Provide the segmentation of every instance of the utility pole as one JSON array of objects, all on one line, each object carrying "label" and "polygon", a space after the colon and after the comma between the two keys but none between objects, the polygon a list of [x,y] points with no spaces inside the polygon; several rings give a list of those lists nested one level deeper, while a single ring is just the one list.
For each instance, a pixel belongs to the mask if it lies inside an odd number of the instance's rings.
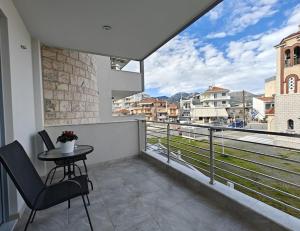
[{"label": "utility pole", "polygon": [[243,97],[243,126],[245,126],[246,117],[245,110],[245,92],[243,89],[243,95],[242,93]]}]

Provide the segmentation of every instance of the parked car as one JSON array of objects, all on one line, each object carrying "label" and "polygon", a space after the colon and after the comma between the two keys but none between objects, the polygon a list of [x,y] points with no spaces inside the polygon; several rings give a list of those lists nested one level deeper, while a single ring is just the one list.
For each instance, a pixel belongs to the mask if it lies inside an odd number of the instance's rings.
[{"label": "parked car", "polygon": [[228,125],[229,128],[243,128],[247,125],[246,121],[244,124],[244,121],[240,120],[236,121],[235,121]]},{"label": "parked car", "polygon": [[216,128],[215,131],[222,131],[222,127],[221,129],[222,126],[223,128],[224,124],[218,121],[214,121],[208,124],[213,127],[220,127],[220,128]]}]

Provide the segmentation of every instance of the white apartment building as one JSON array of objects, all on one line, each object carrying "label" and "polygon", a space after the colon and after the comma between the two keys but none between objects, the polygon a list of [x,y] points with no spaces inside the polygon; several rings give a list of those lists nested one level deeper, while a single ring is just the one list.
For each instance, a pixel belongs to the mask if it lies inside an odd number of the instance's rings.
[{"label": "white apartment building", "polygon": [[147,94],[142,92],[143,93],[134,94],[134,95],[119,99],[115,100],[113,100],[112,108],[113,112],[117,110],[126,109],[128,110],[136,106],[136,103],[146,98],[147,98],[151,97]]},{"label": "white apartment building", "polygon": [[226,109],[230,107],[229,101],[230,101],[229,91],[230,90],[214,86],[210,86],[206,91],[194,97],[194,104],[191,110],[191,118],[192,122],[197,123],[210,123],[215,121],[223,123],[227,122],[228,116]]}]

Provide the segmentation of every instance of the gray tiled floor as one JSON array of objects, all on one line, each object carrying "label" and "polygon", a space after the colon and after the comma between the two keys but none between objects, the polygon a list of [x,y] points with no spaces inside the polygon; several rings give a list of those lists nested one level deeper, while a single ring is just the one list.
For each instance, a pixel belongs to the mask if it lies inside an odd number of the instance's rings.
[{"label": "gray tiled floor", "polygon": [[[144,160],[136,158],[100,166],[90,169],[90,177],[94,183],[95,188],[90,195],[91,205],[89,209],[94,227],[94,230],[105,231],[113,230],[118,231],[186,231],[193,230],[201,231],[220,230],[224,231],[233,230],[267,230],[272,227],[256,227],[242,219],[242,214],[237,215],[232,212],[223,209],[210,200],[200,195],[178,182],[158,168]],[[44,231],[78,230],[80,231],[89,230],[88,224],[81,199],[72,200],[71,207],[69,211],[69,225],[68,222],[67,204],[65,203],[44,211],[38,212],[34,223],[30,225],[28,230],[37,231]],[[19,231],[24,227],[24,223],[28,216],[28,210],[18,224],[15,230]]]}]

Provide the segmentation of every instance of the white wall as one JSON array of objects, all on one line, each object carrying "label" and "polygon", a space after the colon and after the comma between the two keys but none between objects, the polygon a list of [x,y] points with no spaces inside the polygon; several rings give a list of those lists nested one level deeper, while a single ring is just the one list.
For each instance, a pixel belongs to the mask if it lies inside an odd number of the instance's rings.
[{"label": "white wall", "polygon": [[140,73],[128,72],[119,71],[111,70],[110,63],[110,58],[103,56],[96,56],[97,76],[98,80],[99,98],[99,110],[100,108],[99,116],[101,122],[116,121],[122,121],[130,119],[130,117],[126,117],[124,116],[120,117],[116,117],[112,116],[112,102],[113,92],[116,93],[125,94],[124,97],[131,95],[129,94],[134,94],[142,91],[142,77]]},{"label": "white wall", "polygon": [[265,117],[265,105],[264,101],[261,100],[254,97],[253,100],[253,109],[255,109],[259,114],[255,117],[261,120],[263,120]]},{"label": "white wall", "polygon": [[[42,102],[39,98],[42,94],[41,89],[40,60],[39,45],[38,41],[32,40],[31,36],[14,6],[11,0],[0,0],[0,8],[2,12],[0,26],[7,26],[7,33],[8,43],[1,50],[7,53],[7,56],[2,57],[2,65],[7,65],[2,70],[4,94],[6,137],[6,143],[18,140],[23,146],[38,168],[40,164],[36,157],[36,153],[40,152],[42,147],[37,148],[35,141],[37,129],[42,129],[43,114],[42,113]],[[70,127],[71,130],[78,131],[82,142],[93,144],[98,154],[91,157],[91,162],[96,161],[103,161],[110,160],[127,156],[137,154],[139,149],[138,138],[138,123],[136,121],[125,123],[80,125]],[[125,120],[127,118],[112,118],[112,90],[118,90],[122,91],[135,90],[139,91],[141,89],[138,85],[142,82],[140,74],[125,72],[114,73],[110,68],[110,57],[97,56],[98,68],[98,79],[100,98],[100,121]],[[18,212],[24,207],[24,202],[10,182],[9,188],[10,200],[10,212],[14,214]],[[69,128],[66,126],[48,128],[54,138],[63,130]],[[1,40],[6,30],[1,30]],[[115,140],[118,145],[113,145]],[[128,79],[131,75],[134,79]]]},{"label": "white wall", "polygon": [[129,157],[140,153],[140,148],[144,148],[144,126],[143,122],[139,121],[123,121],[121,122],[112,122],[92,124],[80,125],[61,126],[57,126],[47,127],[46,129],[50,136],[53,141],[60,135],[62,131],[67,130],[72,130],[78,135],[79,139],[76,144],[86,144],[94,146],[94,152],[88,156],[87,164],[94,164],[107,161],[115,160],[121,158]]},{"label": "white wall", "polygon": [[[11,0],[0,0],[0,9],[7,19],[9,44],[8,45],[10,77],[7,73],[3,78],[5,78],[4,85],[5,91],[10,91],[10,96],[4,92],[4,104],[8,107],[4,110],[11,110],[11,115],[6,114],[5,121],[5,126],[12,128],[12,132],[10,136],[6,136],[6,142],[8,143],[16,139],[22,144],[30,156],[34,151],[34,145],[32,136],[35,135],[36,130],[35,125],[34,103],[33,88],[32,62],[31,43],[31,37]],[[9,191],[10,197],[10,212],[15,213],[23,207],[24,203],[20,196],[17,197],[17,203],[16,205],[13,198],[15,189],[10,186]],[[22,50],[21,45],[25,46],[27,48]],[[8,77],[11,81],[6,81]]]}]

